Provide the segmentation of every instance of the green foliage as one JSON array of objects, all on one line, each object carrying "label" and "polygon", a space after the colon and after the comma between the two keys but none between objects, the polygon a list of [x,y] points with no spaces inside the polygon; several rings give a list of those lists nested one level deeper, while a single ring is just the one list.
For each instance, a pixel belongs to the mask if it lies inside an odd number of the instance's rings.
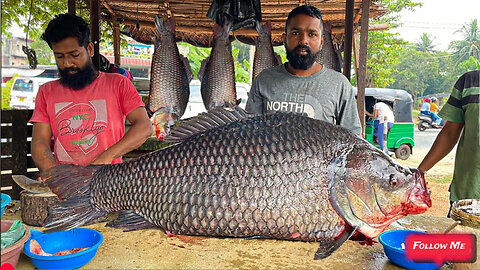
[{"label": "green foliage", "polygon": [[14,79],[19,76],[16,73],[10,80],[5,83],[6,84],[6,88],[2,86],[1,107],[1,109],[11,109],[10,105],[10,93]]},{"label": "green foliage", "polygon": [[1,18],[2,28],[2,35],[5,35],[10,38],[10,34],[6,31],[12,26],[13,21],[23,29],[25,34],[27,31],[27,25],[28,21],[23,19],[29,19],[30,7],[32,6],[31,13],[30,29],[29,36],[38,36],[45,28],[48,23],[56,14],[65,13],[67,10],[67,1],[27,0],[1,0],[2,8],[2,14]]},{"label": "green foliage", "polygon": [[431,86],[437,78],[440,67],[439,59],[428,52],[418,51],[413,48],[409,48],[404,50],[399,59],[399,62],[397,66],[398,72],[395,73],[393,78],[395,82],[391,86],[395,88],[404,89],[410,92],[414,97],[423,96],[429,86]]},{"label": "green foliage", "polygon": [[422,33],[419,40],[413,44],[414,48],[418,51],[426,52],[429,53],[433,53],[435,52],[434,48],[435,46],[433,42],[433,40],[436,38],[433,38],[429,35],[426,33]]},{"label": "green foliage", "polygon": [[480,62],[472,56],[471,55],[468,59],[460,63],[459,64],[456,68],[457,73],[459,74],[463,74],[470,71],[480,69]]},{"label": "green foliage", "polygon": [[287,60],[286,55],[286,51],[284,46],[282,45],[283,46],[278,46],[274,47],[274,52],[276,53],[280,56],[282,63],[285,63]]},{"label": "green foliage", "polygon": [[194,77],[198,79],[198,73],[201,66],[202,61],[210,55],[211,48],[205,48],[197,47],[185,42],[181,42],[180,45],[186,46],[189,48],[189,52],[187,56]]},{"label": "green foliage", "polygon": [[472,57],[480,61],[480,31],[477,19],[473,19],[470,23],[468,23],[461,28],[458,32],[462,33],[464,39],[457,41],[451,41],[450,48],[454,50],[454,54],[452,56],[455,60],[455,64],[456,66]]},{"label": "green foliage", "polygon": [[[385,31],[370,31],[368,35],[367,64],[367,87],[385,87],[394,82],[393,74],[397,72],[396,65],[399,61],[399,56],[404,49],[406,43],[398,37],[398,33],[392,33]],[[390,12],[377,20],[370,20],[370,24],[387,23],[393,28],[399,25],[399,12],[406,9],[412,10],[416,7],[421,5],[421,3],[411,0],[384,0],[383,3]],[[351,83],[357,84],[354,78]]]},{"label": "green foliage", "polygon": [[385,87],[394,82],[393,74],[397,72],[396,65],[399,61],[399,57],[404,49],[406,43],[397,37],[397,34],[393,34],[385,31],[370,31],[369,36],[367,54],[367,87]]}]

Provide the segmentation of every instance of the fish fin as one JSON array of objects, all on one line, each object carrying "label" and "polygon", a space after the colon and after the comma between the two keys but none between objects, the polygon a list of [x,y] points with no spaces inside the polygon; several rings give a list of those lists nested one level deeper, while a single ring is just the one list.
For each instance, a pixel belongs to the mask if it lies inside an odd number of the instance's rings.
[{"label": "fish fin", "polygon": [[230,33],[232,29],[232,24],[231,22],[227,22],[222,26],[221,26],[217,24],[214,25],[213,30],[213,37],[215,40],[218,36],[219,37],[229,38]]},{"label": "fish fin", "polygon": [[58,196],[59,200],[56,204],[49,207],[49,214],[45,222],[46,232],[71,229],[85,224],[99,217],[103,216],[107,213],[98,209],[91,203],[90,188],[91,178],[97,170],[104,166],[89,166],[85,167],[67,164],[56,166],[44,172],[43,175],[48,176],[47,184],[53,192]]},{"label": "fish fin", "polygon": [[176,29],[176,23],[174,19],[173,18],[173,17],[169,19],[166,22],[166,26],[169,31],[173,33],[175,33]]},{"label": "fish fin", "polygon": [[206,68],[207,65],[210,59],[210,57],[208,57],[203,60],[202,61],[201,65],[198,72],[197,76],[200,81],[202,81]]},{"label": "fish fin", "polygon": [[256,30],[259,35],[271,35],[271,30],[272,28],[270,23],[268,21],[265,25],[261,22],[257,20],[256,21]]},{"label": "fish fin", "polygon": [[337,155],[337,157],[333,159],[327,168],[327,174],[326,178],[328,186],[330,203],[340,216],[352,227],[356,228],[363,233],[369,231],[371,235],[373,228],[368,225],[367,223],[356,216],[352,209],[350,199],[347,192],[347,185],[346,180],[349,176],[348,164],[348,156],[355,146],[350,146]]},{"label": "fish fin", "polygon": [[259,36],[264,32],[264,28],[262,22],[257,20],[256,19],[255,24],[256,30],[259,35]]},{"label": "fish fin", "polygon": [[281,56],[278,54],[274,52],[274,56],[276,60],[277,64],[275,65],[277,66],[282,64]]},{"label": "fish fin", "polygon": [[249,240],[262,239],[266,239],[267,237],[259,235],[255,235],[255,236],[246,237],[242,238],[245,240]]},{"label": "fish fin", "polygon": [[181,56],[181,59],[183,63],[186,73],[187,74],[188,82],[192,82],[191,81],[193,78],[193,73],[190,66],[188,58],[187,58],[183,56]]},{"label": "fish fin", "polygon": [[50,189],[45,182],[35,181],[37,180],[31,179],[29,178],[24,175],[12,175],[12,179],[22,188],[28,191],[29,192],[37,194],[50,192]]},{"label": "fish fin", "polygon": [[316,252],[314,256],[314,260],[318,260],[323,259],[329,256],[335,251],[346,241],[354,234],[357,228],[358,227],[352,228],[350,226],[350,230],[345,230],[337,239],[330,241],[321,241],[319,247]]},{"label": "fish fin", "polygon": [[175,33],[175,21],[172,19],[166,21],[161,17],[157,15],[155,15],[154,22],[155,22],[155,26],[159,35],[163,32],[167,31],[173,33]]},{"label": "fish fin", "polygon": [[137,214],[134,210],[123,210],[120,211],[117,219],[106,224],[106,226],[112,228],[121,229],[125,232],[156,227],[155,225],[147,221],[141,216]]},{"label": "fish fin", "polygon": [[178,126],[171,130],[171,135],[164,139],[165,142],[176,143],[183,141],[188,138],[197,134],[199,134],[212,129],[227,125],[231,123],[243,120],[250,118],[250,115],[244,110],[240,107],[237,106],[233,107],[219,107],[212,110],[206,113],[202,113],[197,116],[184,121],[178,125]]},{"label": "fish fin", "polygon": [[271,35],[272,27],[270,22],[266,22],[266,25],[265,23],[264,28],[267,34],[270,35]]}]

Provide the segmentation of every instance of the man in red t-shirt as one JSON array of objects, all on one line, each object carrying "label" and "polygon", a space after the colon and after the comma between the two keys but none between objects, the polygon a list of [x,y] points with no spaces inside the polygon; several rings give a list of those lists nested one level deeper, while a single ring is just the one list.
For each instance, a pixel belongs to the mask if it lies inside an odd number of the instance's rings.
[{"label": "man in red t-shirt", "polygon": [[[91,164],[111,164],[121,162],[122,155],[140,146],[152,133],[152,127],[141,99],[132,83],[122,75],[99,72],[94,69],[91,58],[93,54],[93,45],[89,40],[89,26],[83,19],[74,15],[62,14],[55,17],[48,25],[42,37],[48,44],[53,51],[61,79],[41,85],[37,95],[35,110],[29,122],[33,122],[32,157],[39,170],[43,171],[58,164],[75,164],[85,166]],[[125,134],[125,117],[133,125]],[[51,141],[52,135],[54,140],[54,157],[51,152]]]}]

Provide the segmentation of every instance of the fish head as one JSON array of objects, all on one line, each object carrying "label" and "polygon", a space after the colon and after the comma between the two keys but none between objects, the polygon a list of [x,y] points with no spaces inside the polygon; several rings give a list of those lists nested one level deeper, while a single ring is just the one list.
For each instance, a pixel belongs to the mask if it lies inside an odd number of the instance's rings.
[{"label": "fish head", "polygon": [[341,162],[336,164],[336,168],[333,178],[334,183],[328,183],[332,186],[330,198],[334,206],[351,226],[358,227],[360,232],[370,238],[375,237],[385,230],[391,223],[400,218],[412,214],[424,213],[431,205],[430,192],[427,188],[423,173],[415,169],[407,168],[397,163],[383,152],[366,144],[354,145],[352,150],[344,155]]},{"label": "fish head", "polygon": [[173,108],[163,108],[154,112],[150,119],[153,125],[154,130],[156,136],[158,140],[162,140],[163,139],[170,134],[172,126],[174,125],[178,118],[177,114],[175,113],[174,112]]}]

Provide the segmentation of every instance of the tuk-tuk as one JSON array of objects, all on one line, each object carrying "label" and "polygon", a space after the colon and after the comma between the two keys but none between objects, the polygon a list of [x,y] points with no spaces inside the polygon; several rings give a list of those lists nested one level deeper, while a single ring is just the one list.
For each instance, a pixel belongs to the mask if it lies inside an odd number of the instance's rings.
[{"label": "tuk-tuk", "polygon": [[[387,135],[387,148],[391,151],[395,153],[395,157],[399,159],[406,160],[411,155],[414,145],[414,125],[412,117],[412,108],[413,100],[411,95],[404,90],[383,88],[365,88],[365,107],[367,111],[373,114],[373,108],[374,104],[380,101],[385,103],[393,108],[395,122]],[[379,148],[378,144],[374,143],[374,120],[368,117],[366,122],[365,135],[365,139],[373,145]]]}]

